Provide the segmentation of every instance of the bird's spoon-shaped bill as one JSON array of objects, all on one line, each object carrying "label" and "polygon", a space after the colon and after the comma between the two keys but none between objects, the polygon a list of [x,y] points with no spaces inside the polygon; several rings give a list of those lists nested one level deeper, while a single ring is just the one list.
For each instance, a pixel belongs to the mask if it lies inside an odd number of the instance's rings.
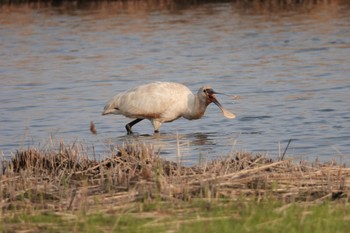
[{"label": "bird's spoon-shaped bill", "polygon": [[236,116],[236,115],[230,112],[226,109],[222,107],[223,108],[219,108],[222,110],[223,114],[226,118],[234,119]]},{"label": "bird's spoon-shaped bill", "polygon": [[[236,116],[236,115],[232,113],[223,107],[219,102],[214,95],[209,96],[211,97],[212,102],[214,102],[220,109],[225,117],[230,119],[234,119]],[[211,94],[219,94],[223,95],[228,96],[227,94],[213,91],[212,92]]]},{"label": "bird's spoon-shaped bill", "polygon": [[213,98],[213,102],[219,107],[223,114],[226,118],[234,119],[237,116],[226,109],[220,104],[216,98]]}]

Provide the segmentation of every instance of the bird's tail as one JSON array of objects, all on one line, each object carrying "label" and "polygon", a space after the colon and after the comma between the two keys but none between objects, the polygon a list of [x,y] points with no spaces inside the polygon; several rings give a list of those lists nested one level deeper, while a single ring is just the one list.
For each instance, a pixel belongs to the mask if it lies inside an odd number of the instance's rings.
[{"label": "bird's tail", "polygon": [[116,111],[112,109],[107,109],[103,111],[102,114],[103,115],[105,115],[112,114]]},{"label": "bird's tail", "polygon": [[115,103],[112,99],[111,102],[110,100],[104,108],[104,112],[103,110],[102,115],[113,114],[118,114],[119,112],[118,106],[117,108],[115,105]]}]

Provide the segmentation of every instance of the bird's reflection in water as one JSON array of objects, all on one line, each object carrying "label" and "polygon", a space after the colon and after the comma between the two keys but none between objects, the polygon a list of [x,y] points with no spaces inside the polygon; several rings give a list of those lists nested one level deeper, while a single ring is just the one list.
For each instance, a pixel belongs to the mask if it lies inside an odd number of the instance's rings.
[{"label": "bird's reflection in water", "polygon": [[212,138],[214,134],[215,133],[196,133],[191,135],[193,137],[191,145],[192,144],[197,146],[206,145],[216,145],[214,138]]},{"label": "bird's reflection in water", "polygon": [[107,139],[106,141],[110,146],[114,148],[113,151],[116,151],[118,146],[124,145],[137,144],[141,144],[152,145],[156,154],[158,154],[166,159],[172,160],[177,159],[179,155],[186,161],[193,163],[200,160],[204,156],[206,157],[216,151],[217,141],[217,134],[213,132],[206,133],[198,132],[200,133],[183,134],[161,133],[151,135],[143,134],[136,134],[121,136],[120,137]]}]

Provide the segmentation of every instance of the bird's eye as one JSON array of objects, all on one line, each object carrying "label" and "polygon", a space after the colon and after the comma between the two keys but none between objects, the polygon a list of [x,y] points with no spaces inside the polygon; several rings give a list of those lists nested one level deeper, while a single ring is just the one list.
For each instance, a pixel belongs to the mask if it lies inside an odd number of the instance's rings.
[{"label": "bird's eye", "polygon": [[205,89],[202,91],[205,93],[207,93],[207,90]]}]

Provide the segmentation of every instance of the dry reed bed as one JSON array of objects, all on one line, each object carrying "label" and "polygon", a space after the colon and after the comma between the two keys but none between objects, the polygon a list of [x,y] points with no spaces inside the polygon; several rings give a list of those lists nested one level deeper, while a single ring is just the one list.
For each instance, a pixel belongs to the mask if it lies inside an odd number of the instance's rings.
[{"label": "dry reed bed", "polygon": [[238,199],[246,198],[253,199],[260,199],[268,197],[287,202],[298,201],[314,201],[338,199],[348,199],[350,187],[350,169],[333,163],[315,164],[311,165],[304,162],[296,163],[290,160],[274,161],[263,156],[246,153],[239,153],[198,166],[186,167],[178,163],[165,160],[154,154],[152,145],[138,144],[120,146],[117,153],[101,161],[89,158],[82,145],[67,146],[62,143],[55,149],[41,150],[33,148],[24,149],[17,152],[11,161],[2,161],[2,173],[0,177],[0,196],[2,211],[13,210],[52,210],[56,211],[69,210],[87,210],[93,208],[120,208],[126,204],[157,198],[161,200],[187,200],[195,198],[215,199],[219,198]]}]

